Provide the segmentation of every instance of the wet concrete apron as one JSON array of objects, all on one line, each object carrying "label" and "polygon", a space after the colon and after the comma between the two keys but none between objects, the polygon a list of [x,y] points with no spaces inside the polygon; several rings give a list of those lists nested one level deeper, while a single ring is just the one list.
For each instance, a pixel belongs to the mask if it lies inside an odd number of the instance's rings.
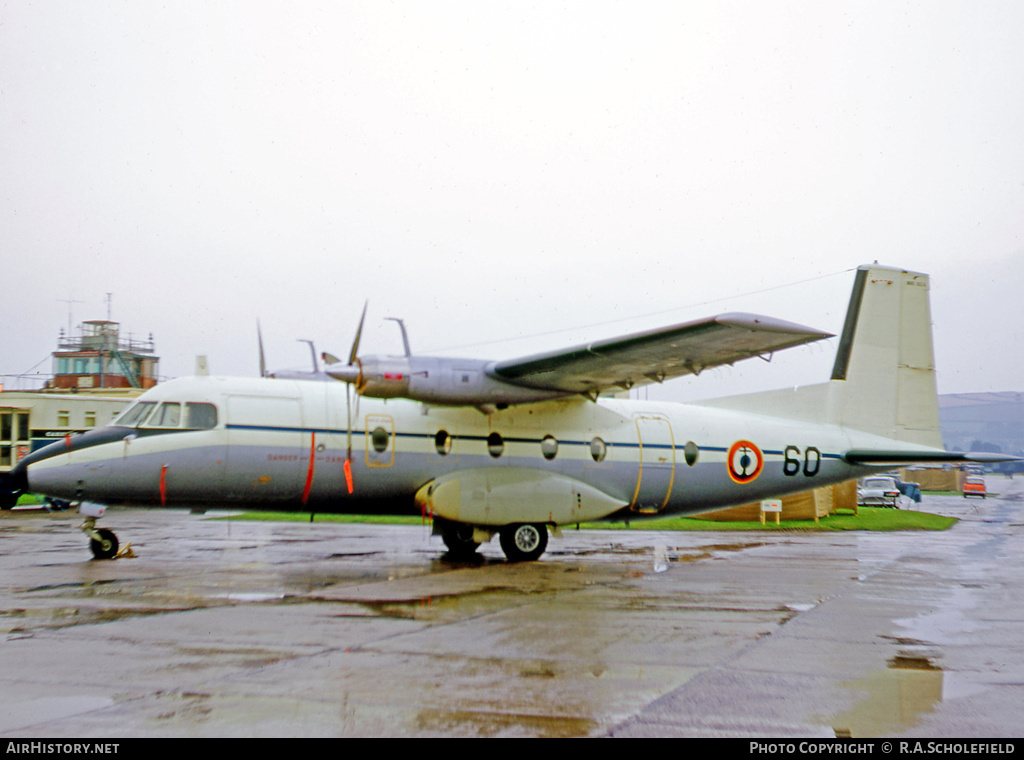
[{"label": "wet concrete apron", "polygon": [[925,509],[963,518],[953,530],[940,533],[686,533],[565,531],[538,563],[505,564],[498,546],[484,546],[479,564],[447,562],[442,544],[423,527],[228,522],[172,511],[112,510],[102,522],[135,548],[137,559],[92,561],[76,515],[4,514],[0,526],[0,735],[53,737],[399,735],[494,736],[709,735],[732,736],[1016,736],[1024,733],[1024,567],[1024,480],[989,479],[999,497],[970,503],[958,496],[927,497]]}]

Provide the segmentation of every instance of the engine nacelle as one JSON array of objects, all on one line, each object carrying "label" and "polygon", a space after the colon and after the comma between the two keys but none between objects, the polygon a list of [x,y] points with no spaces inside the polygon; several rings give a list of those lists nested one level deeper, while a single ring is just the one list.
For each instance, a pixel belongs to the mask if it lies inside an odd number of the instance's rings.
[{"label": "engine nacelle", "polygon": [[404,357],[368,357],[364,360],[357,360],[360,368],[357,387],[361,395],[374,398],[409,398],[411,370],[409,359]]},{"label": "engine nacelle", "polygon": [[334,364],[326,368],[326,373],[336,379],[356,385],[361,395],[374,398],[404,398],[441,406],[459,406],[496,407],[541,401],[565,395],[564,393],[512,385],[488,374],[493,361],[431,357],[404,357],[368,356],[357,359],[353,365]]}]

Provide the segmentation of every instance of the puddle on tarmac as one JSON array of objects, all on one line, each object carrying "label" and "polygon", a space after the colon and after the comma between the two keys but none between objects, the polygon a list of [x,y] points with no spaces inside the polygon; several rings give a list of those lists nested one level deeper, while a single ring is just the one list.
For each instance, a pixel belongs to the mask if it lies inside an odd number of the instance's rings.
[{"label": "puddle on tarmac", "polygon": [[412,600],[362,601],[358,605],[377,615],[390,618],[414,620],[433,623],[457,621],[507,607],[512,599],[520,597],[523,593],[500,587],[488,587],[468,593],[426,596]]},{"label": "puddle on tarmac", "polygon": [[598,724],[591,719],[518,714],[463,711],[450,711],[438,709],[425,709],[418,713],[418,730],[425,732],[435,732],[448,736],[458,735],[484,737],[506,736],[557,738],[587,737]]},{"label": "puddle on tarmac", "polygon": [[196,607],[123,608],[119,607],[93,608],[86,607],[62,606],[38,609],[17,608],[0,611],[0,633],[11,635],[30,635],[37,630],[48,630],[95,624],[116,622],[122,620],[178,612]]},{"label": "puddle on tarmac", "polygon": [[916,725],[922,716],[930,712],[942,701],[943,693],[944,672],[927,657],[913,653],[900,653],[889,661],[888,668],[867,678],[843,684],[846,688],[867,693],[851,710],[836,717],[830,721],[837,737],[867,738],[891,735]]}]

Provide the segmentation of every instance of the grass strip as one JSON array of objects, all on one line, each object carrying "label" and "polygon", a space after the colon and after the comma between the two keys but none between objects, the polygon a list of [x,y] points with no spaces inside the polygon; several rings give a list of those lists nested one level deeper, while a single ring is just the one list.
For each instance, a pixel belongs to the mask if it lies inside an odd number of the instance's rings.
[{"label": "grass strip", "polygon": [[[856,515],[851,511],[843,510],[818,520],[783,520],[779,526],[769,521],[763,527],[759,521],[715,521],[689,517],[674,517],[643,519],[631,519],[628,524],[621,521],[588,522],[580,524],[581,528],[603,530],[717,531],[859,531],[946,530],[957,522],[957,518],[941,516],[918,511],[861,507]],[[423,524],[422,516],[378,516],[331,514],[315,514],[314,522],[413,525]],[[275,522],[309,522],[309,513],[263,512],[246,512],[217,519]],[[562,526],[567,530],[576,526]]]}]

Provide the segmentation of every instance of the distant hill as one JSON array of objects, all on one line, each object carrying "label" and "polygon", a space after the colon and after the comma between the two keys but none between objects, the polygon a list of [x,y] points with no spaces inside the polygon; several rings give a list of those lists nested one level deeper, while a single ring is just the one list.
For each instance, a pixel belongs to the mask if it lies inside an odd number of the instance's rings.
[{"label": "distant hill", "polygon": [[945,445],[948,450],[971,451],[990,451],[1020,455],[1024,455],[1024,392],[1002,392],[998,393],[953,394],[939,395],[940,422]]}]

